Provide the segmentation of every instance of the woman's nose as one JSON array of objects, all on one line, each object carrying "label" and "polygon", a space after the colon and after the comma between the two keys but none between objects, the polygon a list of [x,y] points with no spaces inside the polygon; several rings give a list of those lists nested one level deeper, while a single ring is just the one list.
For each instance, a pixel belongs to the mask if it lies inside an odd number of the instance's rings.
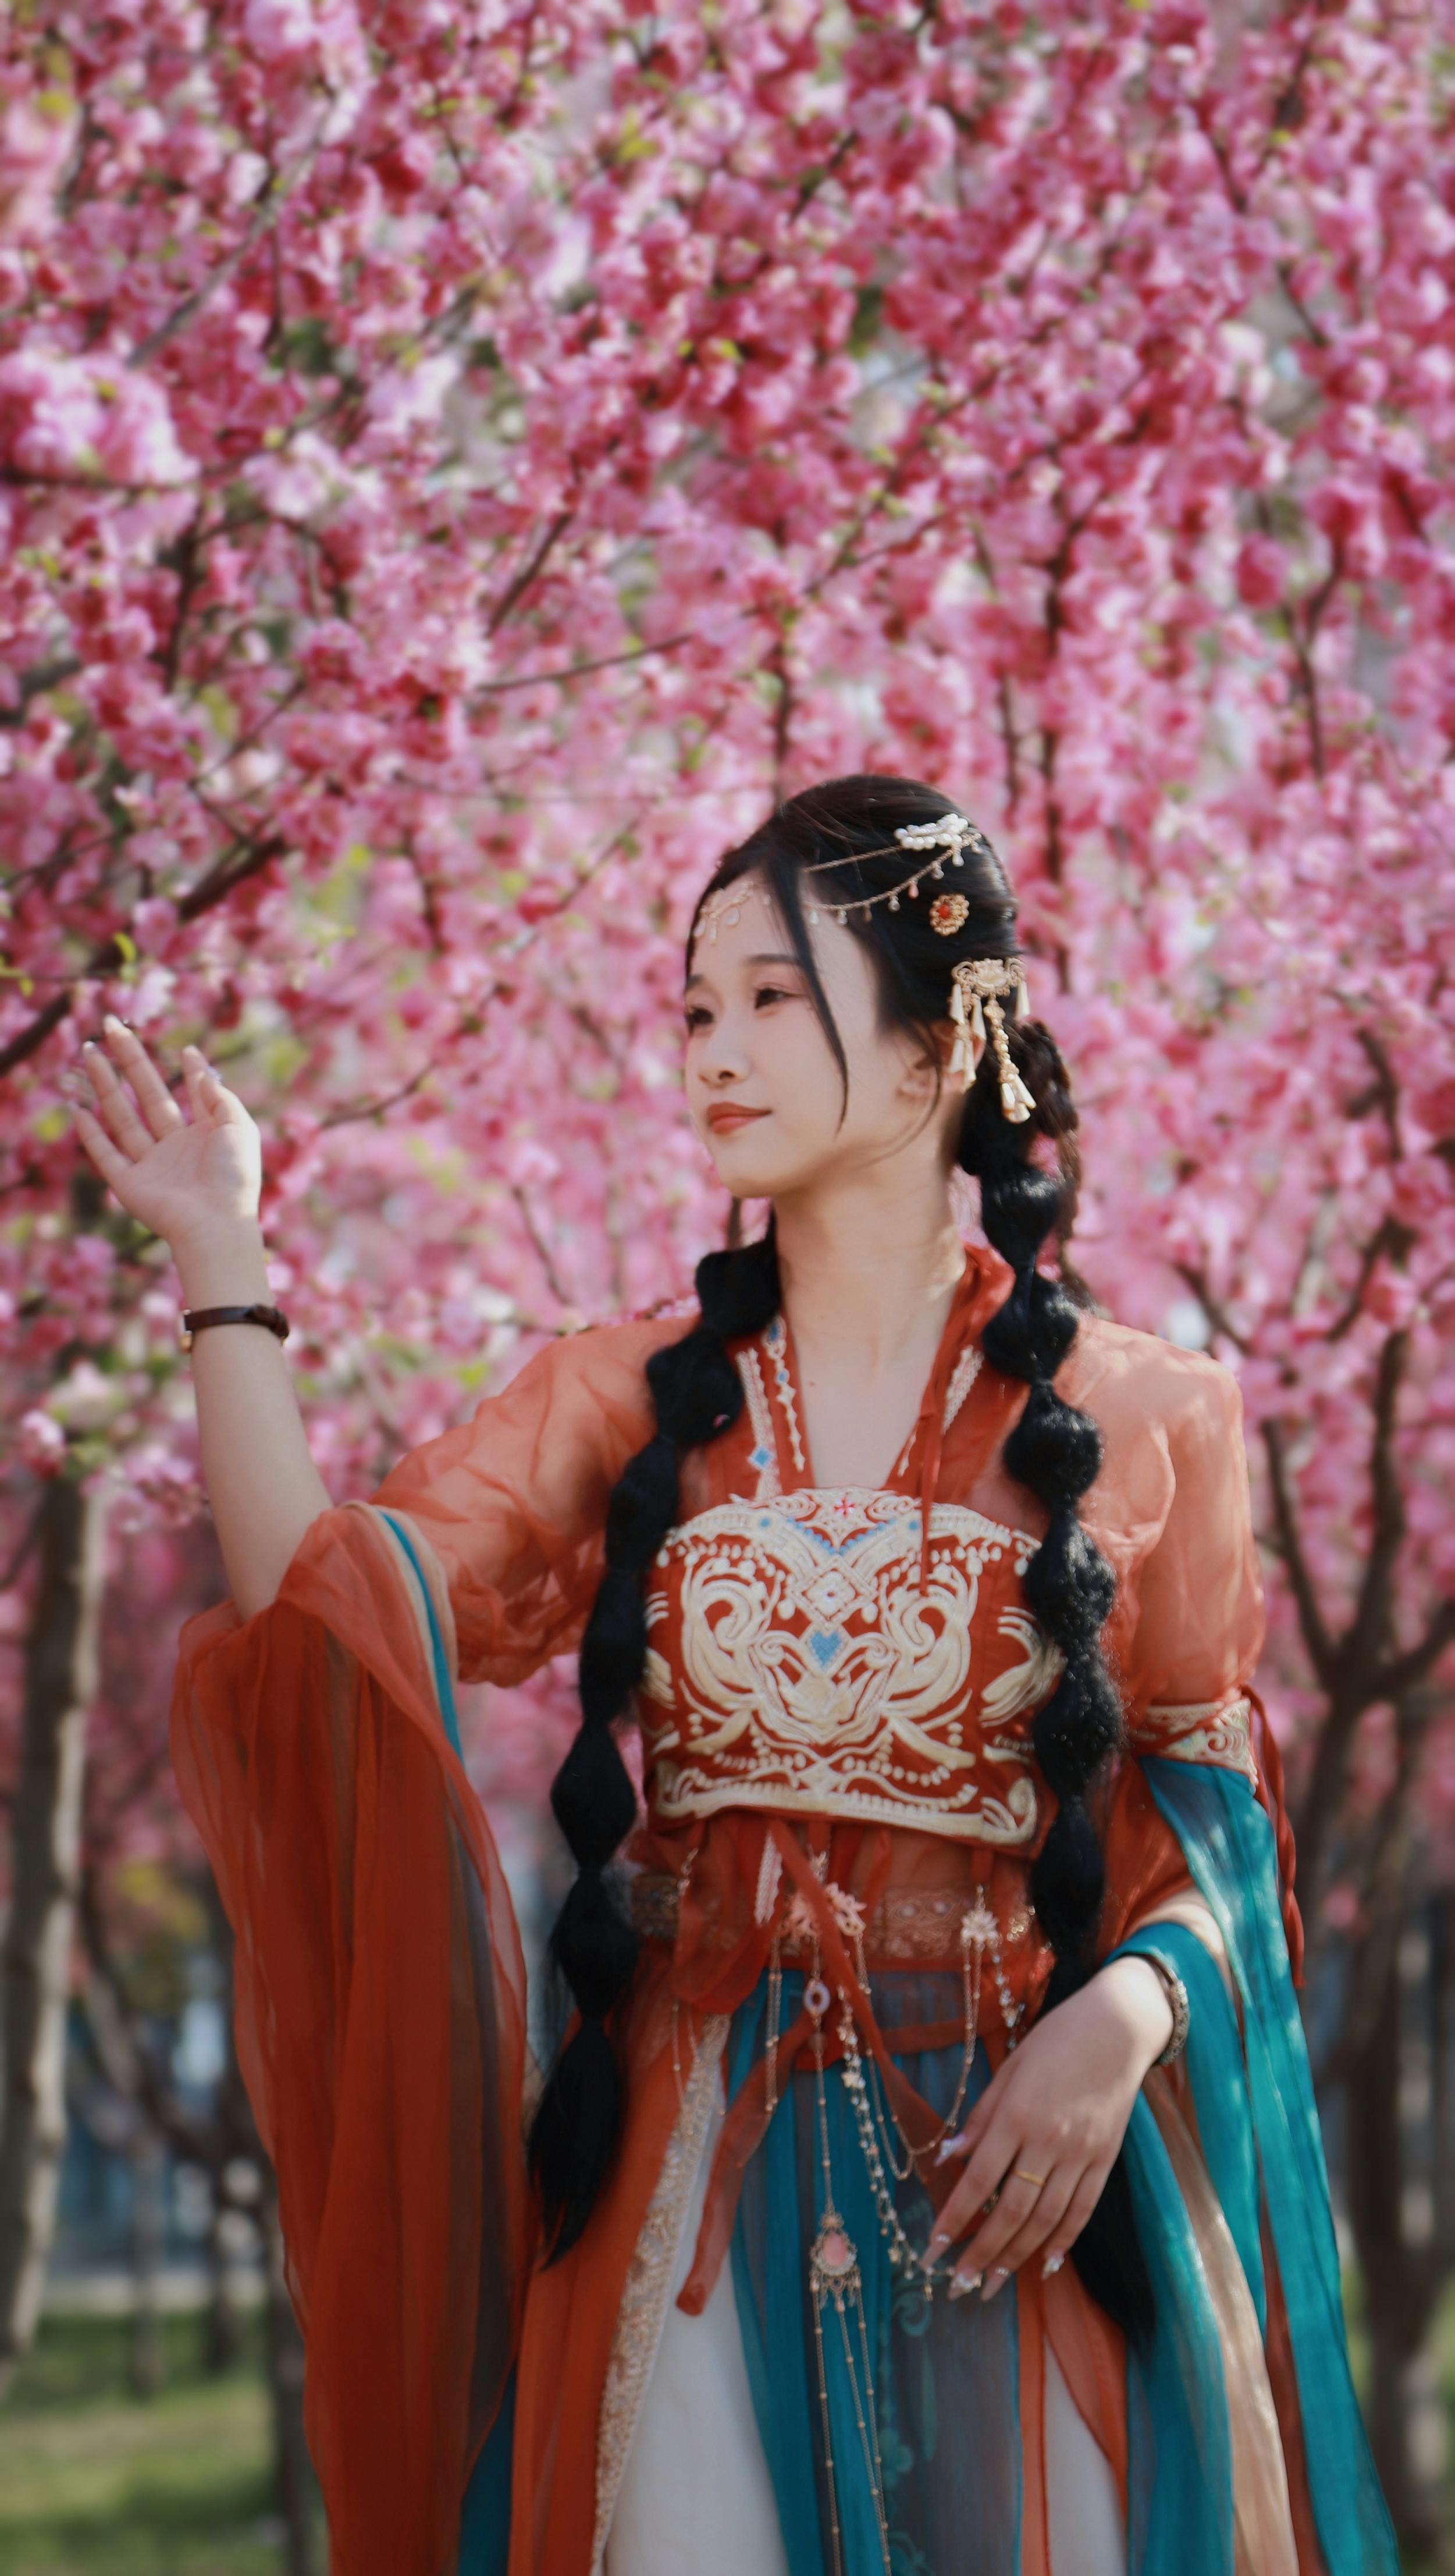
[{"label": "woman's nose", "polygon": [[708,1083],[721,1085],[741,1078],[746,1069],[747,1059],[746,1049],[728,1021],[724,1019],[717,1022],[709,1034],[699,1060],[702,1077]]}]

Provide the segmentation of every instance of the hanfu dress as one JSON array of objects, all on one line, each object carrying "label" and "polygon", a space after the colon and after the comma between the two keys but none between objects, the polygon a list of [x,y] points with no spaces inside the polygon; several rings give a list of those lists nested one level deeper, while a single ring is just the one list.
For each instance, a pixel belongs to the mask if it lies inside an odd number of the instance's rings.
[{"label": "hanfu dress", "polygon": [[606,2187],[577,2246],[544,2265],[523,2146],[532,2090],[521,1945],[490,1827],[459,1755],[456,1684],[516,1682],[578,1642],[600,1573],[609,1490],[654,1426],[643,1363],[694,1320],[684,1309],[556,1340],[462,1425],[410,1452],[369,1499],[325,1511],[307,1528],[272,1604],[245,1621],[227,1601],[183,1627],[173,1714],[174,1761],[234,1928],[242,2069],[278,2178],[291,2286],[307,2338],[307,2423],[342,2576],[1014,2576],[1393,2576],[1398,2561],[1349,2378],[1327,2180],[1294,1990],[1300,1941],[1276,1750],[1251,1687],[1264,1630],[1236,1381],[1214,1361],[1088,1315],[1057,1385],[1101,1427],[1105,1460],[1083,1514],[1119,1581],[1103,1642],[1127,1710],[1127,1751],[1098,1795],[1108,1879],[1097,1950],[1150,1949],[1185,1981],[1192,2014],[1185,2054],[1147,2075],[1126,2136],[1128,2178],[1157,2308],[1151,2342],[1132,2350],[1068,2265],[1047,2281],[1033,2260],[991,2301],[927,2296],[918,2258],[955,2171],[931,2151],[1035,2020],[1052,1962],[1029,1899],[1029,1868],[1054,1811],[1028,1736],[1059,1667],[1028,1609],[1021,1576],[1045,1524],[999,1462],[1027,1390],[985,1361],[980,1335],[1010,1284],[999,1258],[972,1246],[910,1436],[882,1489],[816,1485],[785,1319],[732,1348],[745,1396],[735,1424],[684,1460],[680,1514],[650,1571],[641,1724],[645,1811],[623,1862],[642,1955],[614,2027],[627,2072],[626,2128]]}]

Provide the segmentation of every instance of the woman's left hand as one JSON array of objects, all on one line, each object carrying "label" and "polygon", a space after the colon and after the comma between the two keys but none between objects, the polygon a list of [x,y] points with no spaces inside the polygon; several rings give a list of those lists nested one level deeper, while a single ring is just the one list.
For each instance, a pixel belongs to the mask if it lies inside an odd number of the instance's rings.
[{"label": "woman's left hand", "polygon": [[[983,2296],[993,2297],[1009,2274],[1038,2252],[1045,2269],[1056,2269],[1093,2211],[1115,2159],[1143,2079],[1172,2036],[1172,2012],[1162,1980],[1147,1960],[1128,1955],[1099,1970],[1081,1990],[1037,2022],[996,2072],[959,2135],[941,2148],[941,2156],[968,2154],[967,2168],[939,2213],[926,2254],[935,2260],[979,2218],[954,2274],[952,2298],[983,2283]],[[994,2192],[995,2207],[980,2215]]]}]

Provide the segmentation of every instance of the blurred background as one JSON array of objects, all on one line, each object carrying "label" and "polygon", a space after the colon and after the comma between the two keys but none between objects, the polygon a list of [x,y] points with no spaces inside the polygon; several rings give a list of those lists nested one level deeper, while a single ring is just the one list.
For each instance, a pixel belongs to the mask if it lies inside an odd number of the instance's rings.
[{"label": "blurred background", "polygon": [[[860,767],[932,779],[985,826],[1019,889],[1034,995],[1076,1071],[1087,1176],[1075,1254],[1096,1295],[1124,1319],[1216,1353],[1240,1375],[1271,1614],[1263,1681],[1286,1761],[1310,1954],[1303,2001],[1326,2127],[1362,2391],[1411,2569],[1450,2563],[1455,2124],[1455,1214],[1455,530],[1455,50],[1439,7],[993,0],[24,0],[0,29],[0,1484],[0,2576],[306,2576],[324,2566],[269,2179],[230,2051],[228,1932],[171,1786],[166,1720],[178,1626],[226,1591],[204,1507],[170,1258],[108,1199],[74,1144],[58,1080],[114,1008],[176,1077],[183,1041],[198,1041],[261,1121],[271,1276],[316,1457],[336,1499],[369,1492],[403,1450],[468,1415],[547,1336],[679,1292],[728,1213],[685,1127],[676,1085],[680,934],[702,876],[778,794]],[[533,1938],[561,1868],[543,1796],[571,1718],[569,1670],[466,1709],[470,1750]]]}]

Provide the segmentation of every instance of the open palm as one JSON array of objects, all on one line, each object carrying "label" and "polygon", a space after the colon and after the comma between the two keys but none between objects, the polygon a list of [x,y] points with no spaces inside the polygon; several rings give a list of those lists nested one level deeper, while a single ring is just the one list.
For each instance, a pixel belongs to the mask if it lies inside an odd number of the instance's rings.
[{"label": "open palm", "polygon": [[103,1024],[104,1047],[89,1042],[81,1053],[92,1096],[86,1101],[77,1082],[68,1087],[79,1136],[91,1160],[127,1211],[174,1248],[257,1216],[261,1185],[261,1137],[252,1115],[191,1044],[181,1050],[187,1111],[174,1097],[140,1039],[119,1020],[109,1016]]}]

